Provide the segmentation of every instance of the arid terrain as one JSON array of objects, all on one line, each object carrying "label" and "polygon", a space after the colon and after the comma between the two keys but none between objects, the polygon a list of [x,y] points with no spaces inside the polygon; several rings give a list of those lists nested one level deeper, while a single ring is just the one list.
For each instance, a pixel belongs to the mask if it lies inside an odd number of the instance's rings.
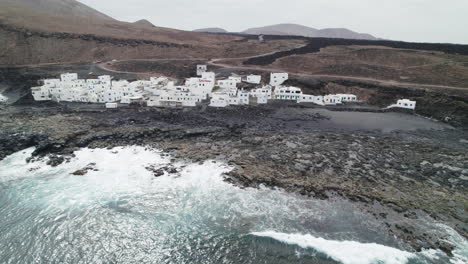
[{"label": "arid terrain", "polygon": [[[468,45],[397,42],[393,41],[295,37],[291,36],[266,36],[263,42],[255,35],[199,33],[158,27],[144,20],[133,23],[121,22],[72,0],[0,0],[0,93],[10,100],[0,107],[0,160],[13,153],[34,146],[34,160],[49,155],[51,167],[67,162],[75,150],[86,147],[93,148],[134,145],[156,147],[178,158],[200,162],[210,159],[221,160],[234,168],[224,179],[239,187],[276,187],[317,199],[347,199],[386,225],[384,232],[408,243],[414,251],[430,248],[439,249],[451,257],[454,246],[447,242],[445,235],[429,235],[419,228],[428,219],[446,224],[468,238],[467,213],[468,167]],[[116,110],[105,110],[103,105],[79,103],[34,102],[29,88],[39,84],[42,79],[55,77],[64,72],[77,72],[80,78],[92,78],[106,74],[118,79],[132,80],[162,75],[183,80],[194,75],[196,64],[207,64],[219,79],[235,74],[244,75],[255,73],[262,75],[262,84],[268,84],[270,72],[290,72],[290,79],[284,84],[299,87],[307,94],[353,93],[359,97],[360,103],[329,107],[275,101],[263,106],[243,106],[220,109],[208,107],[208,101],[189,109],[169,109],[126,106]],[[415,112],[401,111],[391,112],[383,108],[403,98],[414,100],[418,103]],[[243,84],[241,88],[252,89],[252,85]],[[37,7],[54,6],[50,10]]]}]

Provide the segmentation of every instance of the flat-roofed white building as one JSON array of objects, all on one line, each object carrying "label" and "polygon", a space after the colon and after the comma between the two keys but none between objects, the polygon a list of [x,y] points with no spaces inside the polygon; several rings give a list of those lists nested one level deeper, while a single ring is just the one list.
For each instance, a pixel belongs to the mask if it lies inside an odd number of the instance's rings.
[{"label": "flat-roofed white building", "polygon": [[197,76],[203,76],[201,75],[207,71],[207,65],[197,65]]},{"label": "flat-roofed white building", "polygon": [[202,72],[201,78],[204,79],[208,79],[213,81],[213,83],[215,82],[216,74],[213,72],[204,72],[203,74]]},{"label": "flat-roofed white building", "polygon": [[272,99],[273,95],[273,90],[271,86],[265,86],[261,88],[256,88],[251,90],[250,93],[253,97],[266,97],[267,100]]},{"label": "flat-roofed white building", "polygon": [[267,104],[268,102],[268,98],[269,100],[268,96],[264,95],[259,95],[255,97],[257,101],[257,104]]},{"label": "flat-roofed white building", "polygon": [[218,92],[214,92],[216,93],[213,93],[211,98],[210,101],[210,105],[208,106],[215,107],[226,107],[230,105],[230,97],[228,93]]},{"label": "flat-roofed white building", "polygon": [[283,84],[289,77],[288,73],[271,73],[270,76],[270,85],[274,87],[276,87]]},{"label": "flat-roofed white building", "polygon": [[357,102],[357,96],[352,94],[337,94],[337,96],[341,97],[341,101],[344,102]]},{"label": "flat-roofed white building", "polygon": [[297,101],[302,95],[302,91],[300,88],[296,87],[276,87],[274,91],[274,99],[281,100],[293,100]]},{"label": "flat-roofed white building", "polygon": [[228,80],[232,80],[236,82],[237,83],[241,83],[242,81],[242,77],[238,76],[232,76],[228,77]]},{"label": "flat-roofed white building", "polygon": [[70,82],[74,81],[78,79],[78,74],[76,73],[63,73],[65,74],[61,74],[61,81],[64,82]]},{"label": "flat-roofed white building", "polygon": [[101,83],[106,84],[110,84],[111,82],[111,76],[107,75],[102,75],[104,76],[98,76],[98,78],[100,82]]},{"label": "flat-roofed white building", "polygon": [[32,95],[35,101],[46,101],[51,100],[51,96],[48,87],[42,86],[40,87],[32,87],[31,90]]},{"label": "flat-roofed white building", "polygon": [[223,89],[236,89],[237,87],[237,82],[233,80],[229,80],[229,79],[227,80],[221,80],[217,81],[217,86],[218,86]]},{"label": "flat-roofed white building", "polygon": [[391,105],[388,107],[386,108],[402,108],[406,109],[415,110],[416,106],[416,101],[414,101],[407,99],[399,99],[396,104]]},{"label": "flat-roofed white building", "polygon": [[154,95],[149,97],[147,101],[147,106],[168,107],[181,107],[185,106],[188,107],[192,107],[196,106],[198,102],[199,102],[203,99],[200,95],[193,94],[189,88],[184,86],[178,86],[173,89],[164,89],[160,91],[159,95]]},{"label": "flat-roofed white building", "polygon": [[322,96],[318,96],[303,94],[297,100],[298,103],[312,103],[320,105],[324,105],[324,97]]},{"label": "flat-roofed white building", "polygon": [[407,99],[400,99],[402,100],[398,100],[397,103],[398,107],[410,109],[413,109],[413,111],[416,107],[416,101],[414,101]]},{"label": "flat-roofed white building", "polygon": [[59,79],[45,79],[44,81],[43,79],[44,86],[46,86],[50,88],[55,88],[59,86],[61,82],[61,80]]},{"label": "flat-roofed white building", "polygon": [[240,90],[235,90],[224,89],[224,90],[212,93],[212,96],[210,102],[210,106],[215,107],[226,107],[230,105],[248,105],[250,102],[250,96],[248,91]]},{"label": "flat-roofed white building", "polygon": [[114,109],[118,108],[118,104],[116,103],[106,103],[105,106],[107,109]]},{"label": "flat-roofed white building", "polygon": [[249,75],[244,79],[245,81],[246,82],[252,84],[259,84],[261,83],[261,79],[262,79],[261,75]]},{"label": "flat-roofed white building", "polygon": [[335,94],[331,94],[333,95],[325,95],[324,98],[324,104],[327,105],[334,105],[341,104],[342,102],[342,98],[339,96]]}]

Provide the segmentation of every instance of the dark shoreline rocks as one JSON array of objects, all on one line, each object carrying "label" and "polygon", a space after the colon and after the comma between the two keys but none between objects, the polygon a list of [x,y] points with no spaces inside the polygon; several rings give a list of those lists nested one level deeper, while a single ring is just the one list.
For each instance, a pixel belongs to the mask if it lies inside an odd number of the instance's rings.
[{"label": "dark shoreline rocks", "polygon": [[[279,105],[262,107],[244,107],[224,109],[122,109],[110,112],[96,111],[25,110],[0,113],[0,159],[12,153],[36,145],[35,157],[48,156],[52,166],[61,163],[76,150],[83,147],[98,148],[111,148],[116,146],[135,145],[154,147],[165,151],[175,158],[199,162],[211,159],[224,161],[235,168],[226,175],[226,181],[242,187],[257,187],[261,185],[274,188],[280,187],[286,190],[319,199],[329,199],[341,197],[355,202],[386,224],[389,235],[394,235],[407,242],[416,250],[424,248],[438,248],[450,255],[453,245],[445,243],[443,237],[428,236],[418,229],[416,224],[428,217],[449,225],[463,236],[468,238],[467,215],[464,206],[467,202],[468,178],[468,144],[459,144],[466,136],[465,131],[455,129],[414,131],[397,131],[388,133],[372,130],[321,128],[322,122],[331,122],[330,118],[321,114],[311,114],[310,110]],[[177,174],[177,170],[169,165],[163,168],[149,166],[155,177],[167,174]]]}]

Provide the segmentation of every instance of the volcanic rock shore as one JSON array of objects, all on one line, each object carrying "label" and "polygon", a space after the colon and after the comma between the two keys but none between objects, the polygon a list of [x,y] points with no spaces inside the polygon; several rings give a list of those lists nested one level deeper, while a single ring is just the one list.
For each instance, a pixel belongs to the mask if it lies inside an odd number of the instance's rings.
[{"label": "volcanic rock shore", "polygon": [[[225,179],[241,187],[257,187],[261,185],[281,188],[319,199],[331,199],[338,197],[354,201],[386,224],[388,235],[394,235],[407,242],[415,250],[426,248],[438,248],[450,255],[454,247],[442,235],[428,233],[422,227],[428,219],[451,226],[464,237],[468,236],[466,205],[468,200],[468,144],[466,131],[432,124],[429,120],[427,129],[399,129],[399,120],[422,119],[411,115],[398,113],[375,113],[379,119],[390,118],[397,121],[393,129],[361,125],[363,121],[357,118],[355,126],[341,126],[338,115],[350,113],[326,111],[322,109],[300,108],[286,104],[251,107],[239,107],[224,109],[203,108],[185,109],[160,109],[132,108],[109,111],[58,106],[32,107],[7,107],[0,111],[0,160],[12,153],[33,146],[37,147],[34,154],[37,158],[48,156],[50,167],[66,161],[76,150],[83,147],[100,148],[129,145],[140,145],[163,149],[175,158],[202,161],[213,159],[226,162],[234,168]],[[363,113],[351,113],[357,117]]]}]

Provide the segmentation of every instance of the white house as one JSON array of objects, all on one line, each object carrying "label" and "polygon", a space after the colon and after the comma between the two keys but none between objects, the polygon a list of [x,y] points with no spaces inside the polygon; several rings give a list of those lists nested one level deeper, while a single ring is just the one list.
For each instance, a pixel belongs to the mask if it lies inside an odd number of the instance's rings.
[{"label": "white house", "polygon": [[259,75],[249,75],[247,76],[246,77],[245,82],[253,84],[260,84],[261,82],[261,78],[263,78]]},{"label": "white house", "polygon": [[64,82],[72,82],[78,79],[78,74],[76,73],[63,73],[65,74],[61,74],[61,81]]},{"label": "white house", "polygon": [[323,100],[325,105],[334,105],[341,104],[342,102],[342,97],[339,97],[341,96],[334,94],[330,94],[332,95],[325,95]]},{"label": "white house", "polygon": [[220,88],[225,89],[236,89],[237,87],[237,82],[235,80],[229,79],[227,80],[221,80],[217,81],[217,84]]},{"label": "white house", "polygon": [[204,98],[191,92],[190,88],[183,86],[178,86],[171,89],[164,89],[160,91],[159,95],[150,96],[147,102],[147,106],[171,107],[181,107],[185,106],[189,107],[193,107]]},{"label": "white house", "polygon": [[215,107],[226,107],[230,105],[248,105],[250,102],[250,95],[248,91],[242,90],[233,90],[226,89],[224,90],[212,93],[210,102],[210,106]]},{"label": "white house", "polygon": [[35,101],[46,101],[51,100],[51,95],[48,88],[49,87],[43,86],[39,87],[32,87],[31,89],[32,95]]},{"label": "white house", "polygon": [[106,103],[105,105],[106,109],[113,109],[118,108],[118,104],[116,103]]},{"label": "white house", "polygon": [[44,81],[43,79],[44,85],[45,86],[46,86],[50,88],[56,88],[60,85],[61,81],[60,79],[45,79]]},{"label": "white house", "polygon": [[240,90],[237,95],[239,102],[238,100],[239,105],[248,105],[250,101],[249,95],[250,96],[249,92],[244,90]]},{"label": "white house", "polygon": [[276,87],[283,84],[287,79],[288,81],[288,73],[271,73],[270,76],[270,85],[274,87]]},{"label": "white house", "polygon": [[302,95],[302,91],[300,88],[294,87],[276,87],[274,91],[274,99],[281,100],[295,100],[297,101]]},{"label": "white house", "polygon": [[232,80],[236,82],[236,83],[240,83],[242,82],[242,78],[239,76],[231,76],[227,79],[230,80]]},{"label": "white house", "polygon": [[357,100],[357,96],[352,94],[337,94],[337,96],[341,97],[341,101],[344,102],[356,102]]},{"label": "white house", "polygon": [[250,94],[254,97],[266,97],[267,101],[268,99],[272,99],[272,94],[273,94],[271,86],[265,86],[261,88],[256,88],[252,90],[251,90]]},{"label": "white house", "polygon": [[203,73],[207,71],[207,65],[197,65],[197,76],[202,76]]},{"label": "white house", "polygon": [[298,103],[314,103],[320,105],[324,105],[324,97],[322,96],[318,96],[303,94],[297,100]]},{"label": "white house", "polygon": [[269,99],[267,95],[258,95],[257,97],[256,95],[257,103],[258,104],[266,104],[268,103],[268,99]]},{"label": "white house", "polygon": [[230,95],[226,93],[217,92],[213,93],[210,101],[210,105],[208,106],[215,107],[226,107],[230,105]]},{"label": "white house", "polygon": [[213,81],[213,83],[215,82],[216,74],[213,72],[203,72],[201,76],[202,79],[208,79]]},{"label": "white house", "polygon": [[401,108],[415,110],[416,106],[416,101],[412,101],[408,99],[402,99],[397,101],[397,104],[394,104],[386,108]]}]

